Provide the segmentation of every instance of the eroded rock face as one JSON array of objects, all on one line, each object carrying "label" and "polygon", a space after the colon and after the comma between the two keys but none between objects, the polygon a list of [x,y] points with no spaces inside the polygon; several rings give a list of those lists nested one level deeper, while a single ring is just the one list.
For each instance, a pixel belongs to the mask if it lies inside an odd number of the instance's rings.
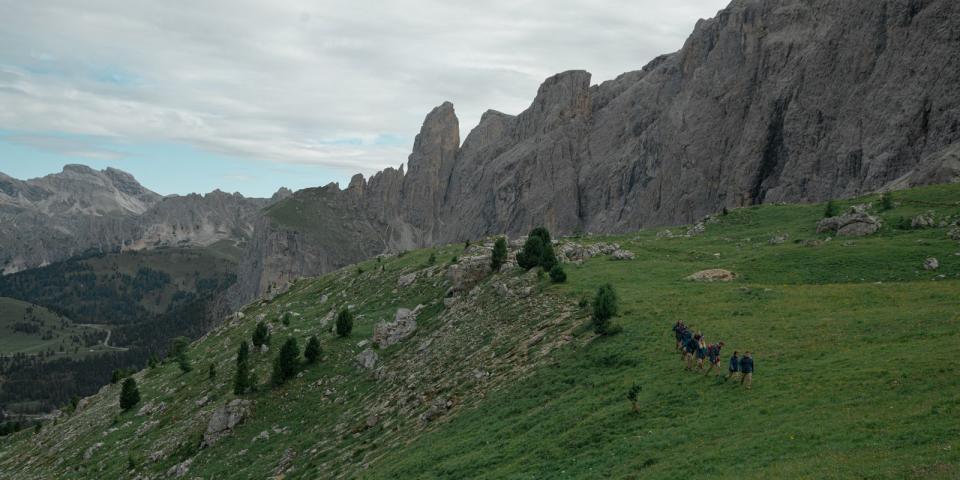
[{"label": "eroded rock face", "polygon": [[229,434],[236,426],[244,421],[249,416],[252,403],[248,400],[240,399],[233,399],[227,404],[216,409],[210,419],[206,430],[203,437],[203,446],[212,446],[220,439]]},{"label": "eroded rock face", "polygon": [[379,323],[375,326],[372,341],[381,348],[386,348],[403,340],[412,335],[417,328],[416,317],[422,306],[422,305],[413,310],[402,308],[398,309],[392,322],[383,322]]},{"label": "eroded rock face", "polygon": [[459,259],[458,263],[451,265],[448,270],[447,275],[452,290],[456,292],[467,291],[478,283],[491,273],[490,266],[490,255],[485,256],[478,256],[464,257]]}]

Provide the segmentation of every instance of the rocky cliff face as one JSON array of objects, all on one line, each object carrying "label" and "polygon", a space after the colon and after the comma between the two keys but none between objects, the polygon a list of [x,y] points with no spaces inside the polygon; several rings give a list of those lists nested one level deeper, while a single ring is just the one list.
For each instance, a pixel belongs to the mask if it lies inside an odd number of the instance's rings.
[{"label": "rocky cliff face", "polygon": [[[244,243],[252,234],[259,211],[271,202],[265,199],[250,199],[217,191],[203,196],[197,195],[163,197],[141,186],[130,174],[114,169],[98,171],[80,165],[68,165],[60,173],[33,180],[22,181],[0,174],[0,256],[3,274],[52,263],[93,250],[98,252],[151,248],[162,246],[207,246],[222,240]],[[289,191],[280,191],[278,199],[289,195]]]},{"label": "rocky cliff face", "polygon": [[[530,107],[516,117],[489,110],[460,146],[454,106],[446,102],[429,113],[408,162],[408,171],[388,169],[367,180],[356,176],[346,190],[329,189],[320,200],[303,191],[287,201],[302,209],[300,216],[269,214],[258,226],[246,263],[264,266],[247,285],[248,296],[292,275],[313,275],[379,252],[475,238],[490,234],[521,234],[540,224],[564,234],[574,231],[613,232],[666,224],[687,223],[719,209],[771,202],[805,202],[852,196],[885,188],[951,181],[960,179],[960,94],[960,6],[952,0],[735,0],[713,19],[700,21],[681,50],[656,59],[640,70],[591,87],[589,72],[569,71],[545,80]],[[350,212],[346,221],[335,220],[339,212]]]}]

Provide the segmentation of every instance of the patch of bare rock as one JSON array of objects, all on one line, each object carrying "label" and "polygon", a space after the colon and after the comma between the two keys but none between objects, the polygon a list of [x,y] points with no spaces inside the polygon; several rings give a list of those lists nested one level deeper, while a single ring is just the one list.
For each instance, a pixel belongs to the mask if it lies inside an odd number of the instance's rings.
[{"label": "patch of bare rock", "polygon": [[702,282],[727,282],[735,280],[736,276],[734,273],[724,269],[709,269],[697,272],[685,278],[686,280]]}]

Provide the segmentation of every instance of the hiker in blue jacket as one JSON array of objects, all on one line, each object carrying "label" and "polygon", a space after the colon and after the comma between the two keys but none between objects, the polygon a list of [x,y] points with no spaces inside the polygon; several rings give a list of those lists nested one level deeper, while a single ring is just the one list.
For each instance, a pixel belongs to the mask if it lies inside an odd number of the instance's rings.
[{"label": "hiker in blue jacket", "polygon": [[726,381],[736,376],[739,371],[740,360],[738,356],[738,352],[735,350],[729,361],[728,371],[729,371],[728,375],[723,379]]},{"label": "hiker in blue jacket", "polygon": [[744,385],[747,390],[751,389],[752,385],[752,374],[754,370],[754,361],[750,352],[748,350],[740,361],[741,381],[741,385]]},{"label": "hiker in blue jacket", "polygon": [[720,360],[720,353],[723,346],[725,345],[724,342],[719,342],[715,344],[710,344],[707,348],[707,354],[709,362],[709,366],[705,374],[707,377],[716,367],[718,377],[722,374],[719,366]]},{"label": "hiker in blue jacket", "polygon": [[684,357],[686,361],[686,370],[693,370],[693,362],[694,356],[699,349],[699,346],[701,335],[698,333],[690,337],[686,340],[685,347]]},{"label": "hiker in blue jacket", "polygon": [[680,349],[681,357],[681,361],[686,364],[688,361],[688,355],[693,351],[688,351],[687,347],[689,343],[692,339],[693,335],[689,328],[685,328],[681,334],[681,351]]}]

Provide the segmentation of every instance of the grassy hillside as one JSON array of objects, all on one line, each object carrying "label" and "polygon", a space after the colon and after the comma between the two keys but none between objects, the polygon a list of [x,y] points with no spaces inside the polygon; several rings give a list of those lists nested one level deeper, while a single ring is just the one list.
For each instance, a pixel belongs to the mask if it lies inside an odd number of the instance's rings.
[{"label": "grassy hillside", "polygon": [[87,354],[91,348],[89,340],[103,336],[97,330],[75,324],[43,307],[11,298],[0,297],[0,355],[45,355],[52,352],[53,357],[64,355]]},{"label": "grassy hillside", "polygon": [[[173,362],[136,374],[143,400],[133,411],[119,412],[117,386],[110,386],[38,433],[22,432],[0,445],[0,474],[13,478],[129,478],[184,473],[187,478],[404,478],[676,478],[701,474],[719,478],[953,478],[960,476],[960,385],[953,348],[960,340],[960,243],[948,238],[949,224],[960,219],[960,184],[897,193],[895,209],[879,212],[886,226],[872,237],[847,239],[814,233],[824,206],[767,206],[737,210],[708,223],[702,236],[669,238],[655,229],[617,237],[569,239],[576,243],[616,242],[636,255],[635,261],[613,261],[605,255],[566,266],[569,282],[559,285],[517,270],[487,276],[476,288],[445,300],[453,255],[463,264],[486,249],[455,245],[362,263],[319,278],[302,280],[273,301],[255,304],[190,347],[194,370],[184,375]],[[679,318],[703,331],[709,341],[725,340],[724,363],[733,350],[754,352],[757,368],[752,391],[682,370],[669,327]],[[213,411],[235,398],[231,386],[236,347],[261,319],[272,326],[271,351],[250,357],[261,388],[241,398],[251,401],[249,417],[213,446],[200,447]],[[280,342],[291,336],[303,343],[312,333],[321,337],[323,359],[280,388],[264,385]],[[414,335],[378,353],[379,359],[371,371],[354,365],[377,322],[392,318],[397,308],[421,306]],[[598,338],[588,326],[590,307],[581,300],[609,281],[619,293],[621,334]],[[347,306],[357,315],[356,327],[349,339],[338,338],[329,330],[332,314]],[[709,268],[726,268],[738,274],[734,282],[705,284],[683,280],[689,274]],[[933,211],[937,228],[900,230],[900,220]],[[632,413],[625,392],[635,383],[641,385],[639,413]],[[939,259],[938,271],[921,268],[928,256]],[[878,201],[876,196],[839,205]],[[215,364],[216,378],[207,377],[210,363]]]}]

